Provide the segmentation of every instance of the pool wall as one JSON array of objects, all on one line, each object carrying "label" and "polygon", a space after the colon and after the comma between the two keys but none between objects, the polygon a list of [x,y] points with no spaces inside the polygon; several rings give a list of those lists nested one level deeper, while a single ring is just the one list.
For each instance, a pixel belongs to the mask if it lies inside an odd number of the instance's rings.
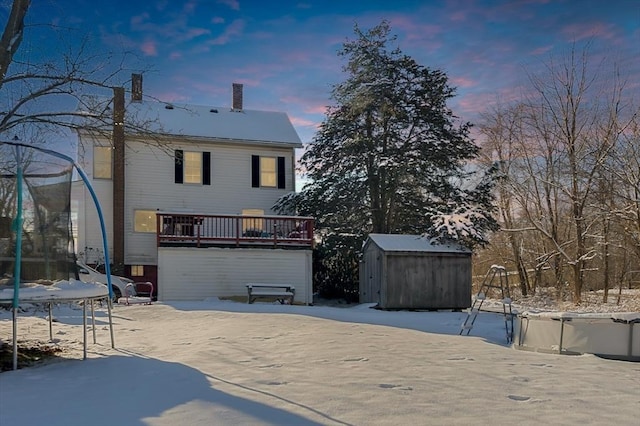
[{"label": "pool wall", "polygon": [[550,313],[536,313],[526,312],[517,315],[514,333],[514,345],[516,349],[540,352],[573,355],[589,353],[608,358],[640,362],[640,313],[610,313],[606,314],[594,313],[590,314],[558,312]]}]

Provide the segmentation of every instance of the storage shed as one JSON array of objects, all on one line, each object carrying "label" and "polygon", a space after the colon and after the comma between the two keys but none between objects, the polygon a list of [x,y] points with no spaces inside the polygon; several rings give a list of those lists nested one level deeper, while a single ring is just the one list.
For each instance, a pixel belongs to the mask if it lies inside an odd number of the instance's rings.
[{"label": "storage shed", "polygon": [[465,309],[471,306],[472,276],[471,250],[456,243],[444,244],[433,243],[428,239],[418,235],[370,234],[363,245],[363,258],[360,265],[359,295],[361,303],[377,303],[381,309]]}]

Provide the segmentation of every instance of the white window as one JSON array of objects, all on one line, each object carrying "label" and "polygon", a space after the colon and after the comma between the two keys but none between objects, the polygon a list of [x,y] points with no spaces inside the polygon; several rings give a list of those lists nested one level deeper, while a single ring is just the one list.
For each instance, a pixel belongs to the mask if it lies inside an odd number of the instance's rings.
[{"label": "white window", "polygon": [[112,148],[109,146],[94,146],[93,165],[94,172],[93,176],[97,179],[112,179]]},{"label": "white window", "polygon": [[251,186],[255,188],[275,188],[284,189],[286,181],[285,170],[285,157],[278,156],[280,157],[252,155],[251,162]]},{"label": "white window", "polygon": [[199,184],[202,183],[202,153],[198,152],[184,152],[184,183],[195,183]]},{"label": "white window", "polygon": [[277,178],[276,157],[260,157],[260,186],[265,187],[277,187]]},{"label": "white window", "polygon": [[134,215],[134,231],[137,232],[152,233],[156,233],[156,212],[151,210],[135,210]]},{"label": "white window", "polygon": [[175,150],[175,183],[182,184],[194,184],[211,185],[211,152],[199,152]]},{"label": "white window", "polygon": [[[245,236],[257,236],[255,235],[246,235],[248,230],[250,234],[251,233],[262,232],[264,220],[260,218],[250,218],[242,220],[242,231]],[[261,209],[242,209],[242,216],[263,216],[265,211]]]}]

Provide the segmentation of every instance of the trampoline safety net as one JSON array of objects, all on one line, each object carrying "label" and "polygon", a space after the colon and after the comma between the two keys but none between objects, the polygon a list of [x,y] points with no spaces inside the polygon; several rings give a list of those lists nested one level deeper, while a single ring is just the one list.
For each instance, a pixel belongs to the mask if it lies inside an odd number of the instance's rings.
[{"label": "trampoline safety net", "polygon": [[[71,214],[70,210],[71,184],[74,168],[73,163],[34,148],[6,143],[0,143],[0,284],[13,285],[16,268],[16,260],[20,260],[20,281],[42,283],[61,280],[77,279],[73,241]],[[20,243],[17,232],[21,233]]]}]

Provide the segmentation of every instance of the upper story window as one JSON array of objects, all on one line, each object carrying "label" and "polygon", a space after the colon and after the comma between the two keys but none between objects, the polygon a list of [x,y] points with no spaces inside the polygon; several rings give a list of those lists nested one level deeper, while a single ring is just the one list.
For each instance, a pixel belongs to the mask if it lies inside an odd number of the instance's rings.
[{"label": "upper story window", "polygon": [[175,150],[175,183],[181,183],[211,185],[211,159],[210,152],[195,152],[189,151]]},{"label": "upper story window", "polygon": [[109,146],[94,146],[93,153],[93,177],[96,179],[112,179],[112,148]]},{"label": "upper story window", "polygon": [[260,156],[252,155],[252,187],[285,188],[285,157],[278,157]]},{"label": "upper story window", "polygon": [[195,152],[184,152],[184,183],[202,183],[202,157],[201,153]]},{"label": "upper story window", "polygon": [[260,157],[260,185],[266,187],[277,187],[276,164],[276,157]]}]

